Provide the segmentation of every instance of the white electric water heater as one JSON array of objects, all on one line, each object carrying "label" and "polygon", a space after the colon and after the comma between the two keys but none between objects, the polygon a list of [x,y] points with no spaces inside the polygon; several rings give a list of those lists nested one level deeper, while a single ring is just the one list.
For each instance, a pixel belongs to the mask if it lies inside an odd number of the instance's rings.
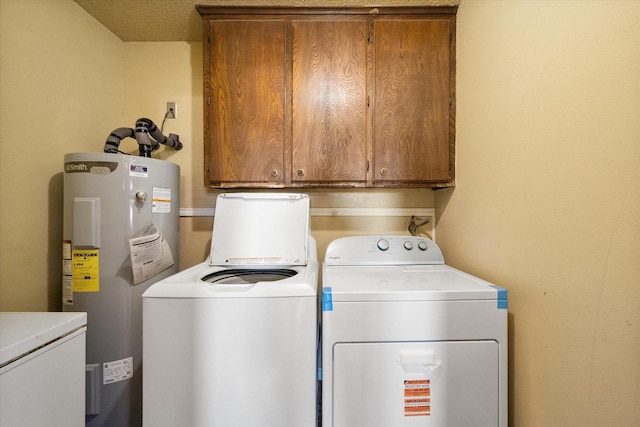
[{"label": "white electric water heater", "polygon": [[140,426],[142,421],[142,294],[153,283],[178,272],[179,218],[179,166],[164,160],[122,154],[100,153],[73,153],[64,157],[63,299],[63,311],[87,311],[86,359],[86,426]]}]

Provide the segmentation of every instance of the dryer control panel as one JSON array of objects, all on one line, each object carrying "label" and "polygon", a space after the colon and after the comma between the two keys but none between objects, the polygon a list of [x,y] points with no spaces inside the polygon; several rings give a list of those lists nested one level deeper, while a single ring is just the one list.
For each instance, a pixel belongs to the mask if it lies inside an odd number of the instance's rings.
[{"label": "dryer control panel", "polygon": [[405,265],[414,264],[421,265],[444,264],[444,259],[440,248],[431,240],[422,237],[408,236],[352,236],[338,239],[331,242],[327,249],[324,262],[328,265]]}]

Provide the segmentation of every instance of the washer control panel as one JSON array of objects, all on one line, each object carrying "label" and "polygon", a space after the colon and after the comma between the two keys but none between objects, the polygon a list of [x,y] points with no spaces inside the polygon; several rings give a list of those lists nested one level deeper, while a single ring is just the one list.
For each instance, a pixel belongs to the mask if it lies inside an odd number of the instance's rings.
[{"label": "washer control panel", "polygon": [[414,264],[444,264],[444,259],[438,246],[431,240],[422,237],[410,236],[353,236],[338,239],[331,242],[327,249],[324,263],[330,265],[391,265]]}]

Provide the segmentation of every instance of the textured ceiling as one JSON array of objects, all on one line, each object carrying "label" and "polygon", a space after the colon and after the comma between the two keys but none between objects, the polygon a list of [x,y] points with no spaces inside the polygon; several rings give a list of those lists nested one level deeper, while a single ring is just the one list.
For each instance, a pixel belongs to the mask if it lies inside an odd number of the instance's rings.
[{"label": "textured ceiling", "polygon": [[222,2],[214,0],[73,0],[123,41],[202,41],[202,25],[200,16],[195,8],[196,5],[256,6],[345,6],[349,7],[364,6],[392,6],[459,5],[460,0],[390,0],[374,2],[359,0],[291,0],[287,1],[259,0],[248,1],[241,0]]}]

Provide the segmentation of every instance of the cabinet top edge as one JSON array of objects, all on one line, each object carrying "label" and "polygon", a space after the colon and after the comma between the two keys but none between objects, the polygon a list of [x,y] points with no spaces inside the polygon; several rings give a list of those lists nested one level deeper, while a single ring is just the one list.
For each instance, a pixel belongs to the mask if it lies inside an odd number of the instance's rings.
[{"label": "cabinet top edge", "polygon": [[368,16],[391,15],[456,15],[458,6],[447,5],[437,6],[409,6],[361,7],[305,7],[273,6],[269,7],[249,6],[226,6],[196,5],[195,7],[201,16],[206,17],[211,15],[215,16],[238,15],[298,15],[302,16],[307,15],[361,15]]}]

